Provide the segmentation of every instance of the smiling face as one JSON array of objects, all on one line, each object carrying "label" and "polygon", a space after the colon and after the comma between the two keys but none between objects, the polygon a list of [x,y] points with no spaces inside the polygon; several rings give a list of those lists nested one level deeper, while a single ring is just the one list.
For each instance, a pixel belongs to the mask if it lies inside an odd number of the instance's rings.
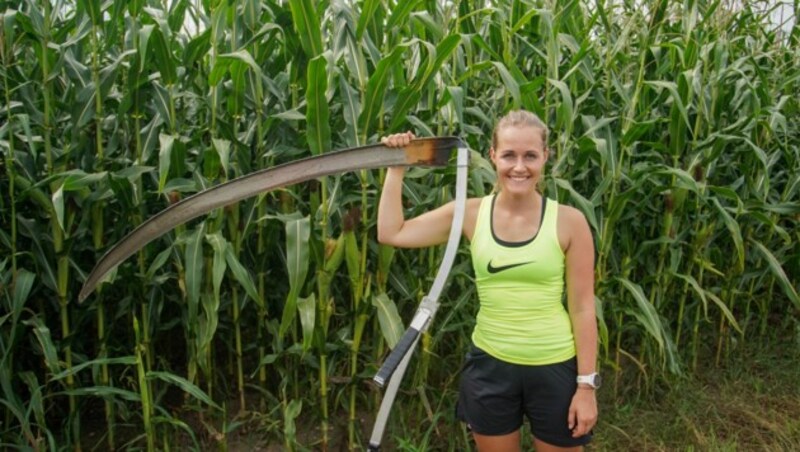
[{"label": "smiling face", "polygon": [[496,168],[498,181],[498,187],[501,191],[514,195],[532,194],[536,189],[538,183],[542,176],[548,153],[544,139],[543,129],[529,125],[508,125],[497,129],[495,144],[490,151],[490,157]]}]

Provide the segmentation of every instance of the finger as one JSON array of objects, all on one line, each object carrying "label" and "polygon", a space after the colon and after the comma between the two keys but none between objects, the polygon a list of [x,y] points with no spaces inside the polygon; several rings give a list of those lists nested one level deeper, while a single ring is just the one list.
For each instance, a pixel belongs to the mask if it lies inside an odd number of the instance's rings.
[{"label": "finger", "polygon": [[403,138],[401,134],[393,134],[386,137],[382,138],[382,144],[388,147],[400,147],[405,145],[403,142]]},{"label": "finger", "polygon": [[582,436],[588,434],[592,429],[595,424],[595,419],[588,418],[586,419],[579,419],[577,428],[573,432],[573,436],[576,437]]},{"label": "finger", "polygon": [[575,409],[571,407],[570,408],[568,415],[568,426],[569,430],[572,430],[576,428],[577,414]]}]

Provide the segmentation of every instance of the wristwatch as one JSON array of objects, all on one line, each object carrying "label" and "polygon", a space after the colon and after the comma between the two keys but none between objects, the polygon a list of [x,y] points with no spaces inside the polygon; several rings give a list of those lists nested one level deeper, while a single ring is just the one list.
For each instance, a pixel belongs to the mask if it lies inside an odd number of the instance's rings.
[{"label": "wristwatch", "polygon": [[577,384],[585,384],[589,386],[593,389],[597,389],[601,386],[602,380],[601,376],[596,372],[586,375],[577,375]]}]

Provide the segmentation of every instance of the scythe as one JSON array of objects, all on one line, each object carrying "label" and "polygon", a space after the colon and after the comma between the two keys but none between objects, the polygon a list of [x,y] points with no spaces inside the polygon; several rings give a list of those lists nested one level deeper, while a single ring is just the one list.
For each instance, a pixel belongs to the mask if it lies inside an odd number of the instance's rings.
[{"label": "scythe", "polygon": [[452,265],[461,235],[466,195],[468,149],[458,137],[418,138],[403,148],[389,148],[382,145],[371,145],[341,150],[299,160],[258,171],[210,188],[175,203],[142,223],[103,255],[88,276],[79,294],[78,301],[83,302],[94,290],[108,272],[149,243],[179,225],[213,210],[274,189],[336,173],[392,166],[447,166],[452,149],[458,147],[455,210],[444,256],[430,291],[423,299],[407,331],[395,347],[373,380],[380,386],[389,383],[373,428],[369,449],[377,451],[398,388],[420,334],[427,329],[438,307],[438,298]]}]

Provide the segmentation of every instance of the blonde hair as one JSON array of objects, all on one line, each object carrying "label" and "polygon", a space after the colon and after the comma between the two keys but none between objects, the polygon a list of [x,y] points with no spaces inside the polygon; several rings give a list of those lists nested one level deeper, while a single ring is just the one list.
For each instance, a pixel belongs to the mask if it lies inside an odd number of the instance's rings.
[{"label": "blonde hair", "polygon": [[542,135],[542,142],[547,148],[547,141],[548,131],[547,127],[541,119],[535,114],[526,110],[512,110],[500,119],[495,126],[492,136],[492,147],[496,149],[498,144],[498,134],[501,129],[512,126],[519,127],[529,126],[540,130]]},{"label": "blonde hair", "polygon": [[[535,114],[526,110],[512,110],[500,119],[495,126],[492,135],[492,148],[496,152],[498,144],[498,135],[500,130],[507,127],[532,127],[541,131],[541,138],[546,151],[547,145],[548,131],[547,127],[541,119]],[[540,192],[545,188],[543,177],[538,180],[538,188]],[[495,182],[492,192],[497,194],[500,190],[499,182]]]}]

